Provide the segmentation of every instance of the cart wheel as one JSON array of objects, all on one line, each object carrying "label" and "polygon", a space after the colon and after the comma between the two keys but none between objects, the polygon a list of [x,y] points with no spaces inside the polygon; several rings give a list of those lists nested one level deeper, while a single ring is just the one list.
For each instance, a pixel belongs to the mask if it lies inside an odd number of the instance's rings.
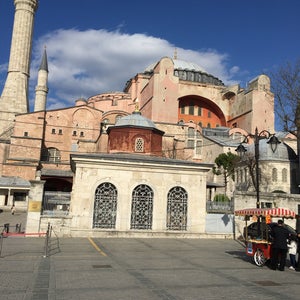
[{"label": "cart wheel", "polygon": [[261,267],[266,263],[266,259],[262,250],[258,249],[257,249],[254,255],[254,261],[257,266]]}]

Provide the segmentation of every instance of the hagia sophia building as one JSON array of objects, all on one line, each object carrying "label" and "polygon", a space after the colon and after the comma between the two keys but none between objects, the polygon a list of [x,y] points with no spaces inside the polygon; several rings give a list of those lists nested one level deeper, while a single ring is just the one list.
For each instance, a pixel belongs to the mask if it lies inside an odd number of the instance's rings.
[{"label": "hagia sophia building", "polygon": [[[265,75],[259,75],[247,84],[247,89],[238,85],[226,86],[221,80],[194,63],[181,60],[175,56],[162,58],[128,80],[122,92],[104,93],[92,96],[87,99],[77,99],[74,106],[60,109],[47,110],[48,78],[48,65],[46,48],[43,54],[39,70],[33,111],[29,111],[28,86],[34,19],[38,6],[38,0],[14,0],[15,14],[7,77],[0,99],[0,207],[8,208],[13,204],[19,209],[26,209],[28,213],[26,231],[38,232],[50,222],[61,236],[164,236],[168,235],[187,236],[197,236],[219,231],[215,227],[222,227],[222,234],[232,235],[232,227],[228,229],[221,225],[220,215],[207,213],[206,204],[219,190],[224,192],[223,178],[212,173],[215,158],[221,153],[233,152],[246,135],[256,129],[274,132],[274,98],[269,77]],[[229,193],[234,193],[234,184],[230,183]]]}]

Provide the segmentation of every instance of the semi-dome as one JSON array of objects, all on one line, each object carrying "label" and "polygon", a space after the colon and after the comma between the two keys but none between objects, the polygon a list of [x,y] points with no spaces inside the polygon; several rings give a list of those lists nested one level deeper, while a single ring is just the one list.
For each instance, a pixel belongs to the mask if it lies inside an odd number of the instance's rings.
[{"label": "semi-dome", "polygon": [[134,111],[132,114],[119,118],[115,125],[115,127],[125,127],[132,126],[136,127],[155,128],[156,130],[156,127],[154,123],[150,120],[142,116],[140,112],[138,111]]},{"label": "semi-dome", "polygon": [[[267,143],[269,139],[261,139],[259,142],[259,159],[262,160],[277,161],[275,160],[288,161],[292,161],[297,159],[297,156],[295,152],[291,147],[286,144],[282,142],[279,144],[277,144],[277,148],[276,148],[275,152],[273,152],[271,146]],[[255,151],[254,147],[256,146],[252,144],[246,147],[247,151],[247,154],[254,155]]]}]

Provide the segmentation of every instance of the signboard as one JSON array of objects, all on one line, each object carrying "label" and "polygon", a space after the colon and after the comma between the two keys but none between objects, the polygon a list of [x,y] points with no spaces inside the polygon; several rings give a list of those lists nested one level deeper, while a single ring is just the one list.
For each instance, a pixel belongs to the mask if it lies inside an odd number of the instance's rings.
[{"label": "signboard", "polygon": [[28,208],[28,212],[39,212],[40,214],[41,210],[41,202],[39,201],[29,201]]}]

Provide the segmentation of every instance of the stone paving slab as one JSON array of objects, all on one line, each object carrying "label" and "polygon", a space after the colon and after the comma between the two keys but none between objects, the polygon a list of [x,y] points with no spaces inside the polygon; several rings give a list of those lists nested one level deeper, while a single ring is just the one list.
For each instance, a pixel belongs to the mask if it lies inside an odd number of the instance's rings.
[{"label": "stone paving slab", "polygon": [[266,266],[260,268],[253,264],[250,258],[245,255],[245,250],[242,244],[233,240],[191,239],[145,239],[109,238],[105,239],[71,238],[51,238],[49,256],[45,258],[45,238],[19,237],[8,237],[2,239],[2,251],[0,261],[0,299],[17,300],[42,299],[85,299],[115,299],[127,300],[144,299],[150,300],[163,299],[173,300],[218,299],[299,299],[299,288],[300,272],[291,271],[286,268],[286,272],[272,271]]}]

